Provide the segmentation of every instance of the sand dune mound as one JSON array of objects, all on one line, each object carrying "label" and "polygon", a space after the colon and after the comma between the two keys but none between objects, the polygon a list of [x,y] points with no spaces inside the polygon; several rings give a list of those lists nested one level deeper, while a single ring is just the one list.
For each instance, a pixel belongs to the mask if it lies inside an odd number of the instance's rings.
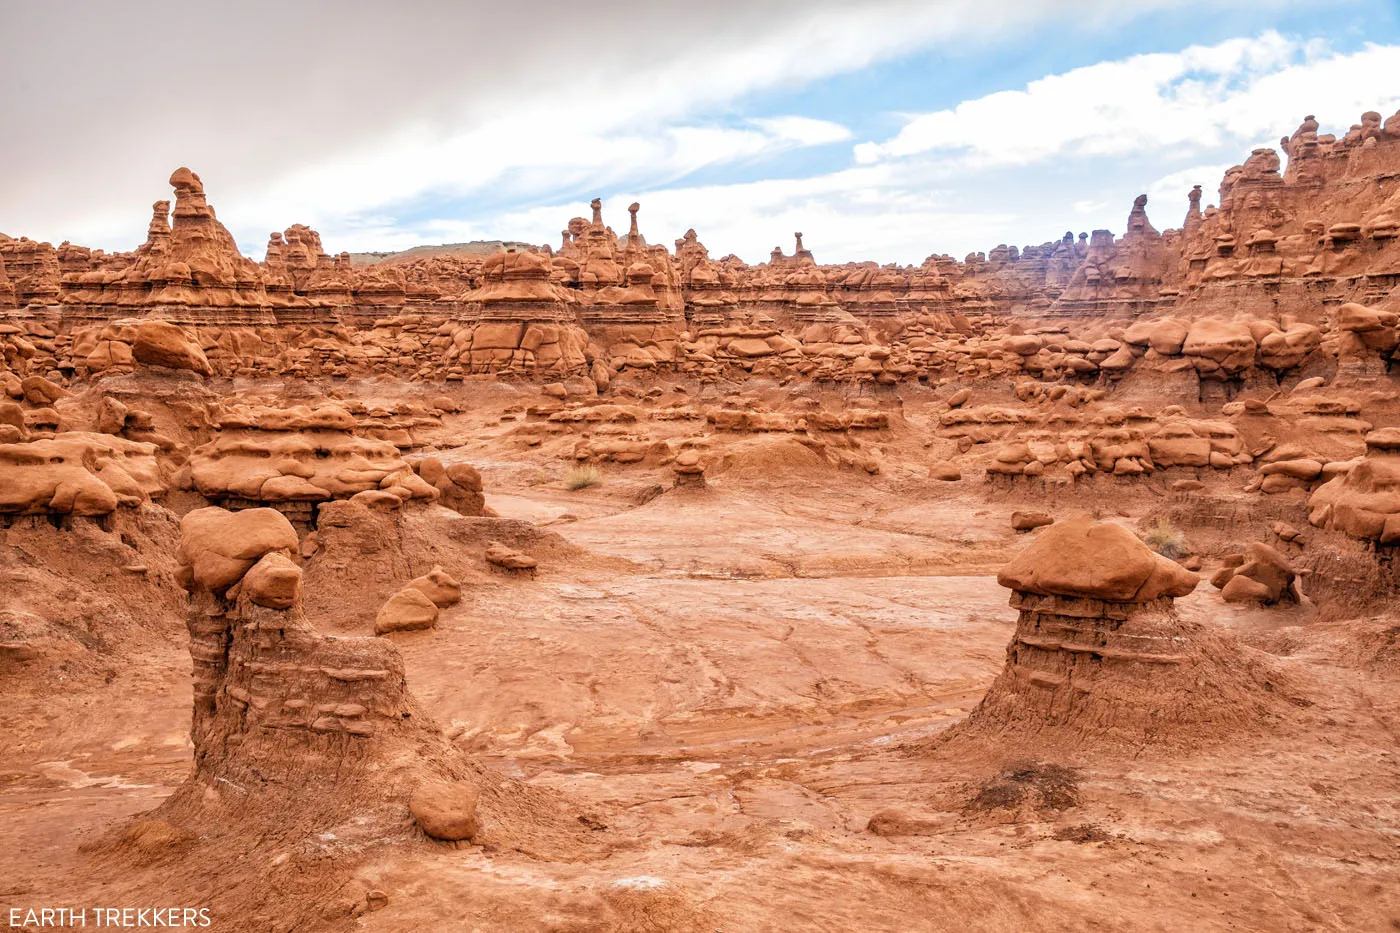
[{"label": "sand dune mound", "polygon": [[832,468],[823,455],[793,437],[763,436],[735,445],[718,458],[711,471],[731,481],[756,481],[797,474],[806,475],[830,472]]}]

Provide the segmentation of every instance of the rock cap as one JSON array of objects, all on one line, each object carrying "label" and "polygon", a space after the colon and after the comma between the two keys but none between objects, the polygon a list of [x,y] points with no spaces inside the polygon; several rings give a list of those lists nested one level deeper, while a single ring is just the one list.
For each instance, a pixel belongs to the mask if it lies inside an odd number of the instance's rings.
[{"label": "rock cap", "polygon": [[1200,577],[1152,551],[1128,529],[1113,523],[1095,521],[1087,515],[1052,524],[998,573],[998,583],[1016,591],[1042,595],[1099,599],[1118,602],[1146,602],[1165,597],[1182,597],[1193,591]]}]

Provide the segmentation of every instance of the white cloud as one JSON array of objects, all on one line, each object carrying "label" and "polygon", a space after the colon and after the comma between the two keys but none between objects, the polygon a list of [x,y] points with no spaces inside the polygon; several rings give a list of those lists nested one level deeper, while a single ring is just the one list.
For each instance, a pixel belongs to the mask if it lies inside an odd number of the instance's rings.
[{"label": "white cloud", "polygon": [[[844,0],[710,0],[702,4],[594,4],[585,15],[569,0],[538,0],[530,4],[444,4],[427,0],[381,3],[260,0],[194,7],[175,0],[85,8],[81,29],[73,29],[63,4],[24,4],[7,20],[8,66],[17,74],[46,74],[42,92],[0,98],[0,126],[6,127],[6,171],[0,174],[0,230],[126,249],[140,242],[151,200],[168,195],[163,179],[181,163],[200,171],[221,214],[242,241],[262,242],[266,231],[296,221],[318,225],[328,237],[365,227],[362,215],[398,212],[416,202],[477,192],[527,202],[567,188],[662,184],[706,166],[771,156],[786,147],[825,145],[845,139],[845,129],[811,114],[746,121],[738,103],[748,94],[786,89],[949,42],[966,49],[1012,31],[1123,21],[1159,8],[1179,6],[1179,0],[869,0],[855,5]],[[178,22],[182,39],[143,54],[151,36],[167,33]],[[729,126],[710,125],[705,114],[737,111]]]},{"label": "white cloud", "polygon": [[1145,187],[1145,192],[1149,197],[1149,205],[1181,199],[1195,185],[1199,185],[1203,188],[1202,208],[1217,201],[1218,186],[1225,172],[1240,160],[1228,162],[1198,165],[1162,176]]},{"label": "white cloud", "polygon": [[850,139],[853,135],[850,130],[840,124],[825,120],[792,115],[772,118],[754,118],[749,122],[775,137],[790,140],[800,145],[813,146],[840,142]]},{"label": "white cloud", "polygon": [[1166,148],[1183,155],[1259,139],[1295,127],[1306,113],[1315,113],[1323,123],[1348,125],[1364,110],[1400,106],[1400,87],[1388,78],[1400,72],[1400,46],[1369,45],[1352,54],[1337,55],[1315,42],[1303,42],[1270,31],[1256,38],[1233,39],[1210,47],[1194,46],[1177,53],[1141,55],[1118,61],[1103,62],[1033,81],[1022,90],[1004,91],[963,102],[953,109],[915,116],[889,141],[860,143],[853,151],[858,162],[865,164],[935,152],[952,154],[969,166],[1025,165],[1078,156],[1128,156]]},{"label": "white cloud", "polygon": [[[57,6],[35,4],[8,19],[12,71],[50,74],[42,93],[0,99],[0,125],[6,128],[6,170],[0,173],[0,230],[117,249],[141,242],[151,201],[170,196],[163,179],[182,162],[201,173],[219,213],[251,254],[260,256],[267,231],[300,221],[319,228],[328,249],[396,249],[428,243],[495,238],[550,242],[594,192],[620,192],[607,200],[608,221],[621,228],[629,200],[642,201],[642,230],[664,244],[694,226],[716,256],[733,251],[756,262],[800,228],[820,259],[918,262],[931,252],[968,252],[1059,237],[1067,224],[1120,229],[1133,195],[1146,190],[1167,227],[1179,222],[1190,184],[1201,183],[1212,201],[1221,167],[1240,161],[1259,140],[1275,140],[1311,111],[1330,129],[1345,129],[1361,111],[1400,104],[1400,47],[1372,46],[1347,54],[1274,34],[1087,66],[911,119],[893,138],[855,145],[853,166],[809,177],[699,185],[730,165],[779,174],[784,153],[854,141],[850,130],[820,111],[754,118],[744,102],[923,50],[951,47],[981,66],[974,50],[1010,32],[1044,31],[1071,42],[1074,28],[1106,29],[1180,0],[783,0],[675,5],[600,4],[581,17],[574,2],[540,0],[530,5],[480,4],[244,1],[235,16],[216,6],[192,8],[175,0],[149,0],[138,6],[111,4],[85,12],[84,30],[68,29]],[[185,39],[144,57],[128,52],[177,21]],[[53,59],[70,65],[50,75]]]},{"label": "white cloud", "polygon": [[[411,132],[355,159],[308,166],[249,198],[231,202],[214,192],[223,206],[220,219],[236,230],[256,229],[258,217],[293,217],[362,248],[368,242],[381,249],[404,241],[403,232],[383,223],[369,223],[360,215],[422,195],[429,185],[436,197],[464,197],[502,187],[518,198],[531,198],[561,189],[600,188],[624,182],[639,186],[664,185],[708,166],[767,157],[799,147],[850,139],[850,131],[836,123],[800,117],[753,120],[750,127],[667,125],[649,133],[617,129],[606,124],[572,125],[557,112],[518,111],[459,135],[436,139],[424,132]],[[244,242],[244,251],[260,252],[262,241]],[[397,171],[397,166],[410,166],[412,171]],[[488,231],[477,235],[494,238]]]},{"label": "white cloud", "polygon": [[[716,255],[734,250],[749,261],[761,261],[775,242],[790,247],[790,229],[803,229],[808,246],[829,261],[871,259],[916,263],[935,251],[961,256],[999,243],[1033,244],[1057,238],[1071,222],[1080,230],[1103,228],[1121,231],[1134,195],[1145,191],[1158,229],[1180,225],[1191,185],[1202,185],[1206,204],[1213,202],[1222,174],[1255,147],[1290,131],[1307,111],[1319,115],[1325,129],[1343,130],[1365,110],[1400,105],[1400,88],[1377,97],[1378,78],[1400,63],[1400,47],[1371,45],[1346,55],[1267,33],[1260,37],[1101,64],[1040,79],[1024,90],[995,93],[939,114],[915,118],[872,158],[845,170],[812,177],[653,191],[641,197],[644,233],[664,243],[693,226]],[[581,207],[558,203],[497,216],[488,224],[520,238],[554,240],[535,231],[553,230]],[[615,198],[607,205],[615,218],[629,198]]]},{"label": "white cloud", "polygon": [[[594,121],[571,121],[558,115],[577,106],[571,98],[545,100],[452,139],[405,141],[404,148],[441,190],[461,195],[501,187],[539,205],[525,210],[500,209],[467,222],[452,218],[374,228],[327,216],[324,227],[357,246],[404,243],[406,233],[420,244],[482,237],[554,243],[566,218],[585,212],[584,198],[561,200],[553,192],[625,187],[631,192],[608,200],[609,221],[625,224],[625,203],[642,200],[643,231],[665,243],[692,226],[718,255],[731,251],[760,262],[775,243],[790,247],[790,229],[803,229],[809,245],[831,261],[876,258],[916,264],[933,251],[964,255],[998,243],[1037,243],[1061,235],[1067,223],[1120,230],[1133,196],[1145,190],[1160,227],[1179,225],[1190,185],[1202,184],[1209,204],[1223,171],[1255,146],[1290,130],[1307,110],[1343,130],[1363,110],[1400,102],[1400,96],[1375,100],[1376,74],[1396,60],[1400,48],[1373,46],[1340,56],[1319,45],[1270,34],[1090,66],[968,102],[951,111],[915,118],[869,162],[821,176],[687,187],[682,180],[700,168],[772,156],[795,147],[827,145],[851,138],[847,127],[801,115],[751,119],[734,126],[638,123],[629,115],[646,111],[647,87],[625,92]],[[338,205],[371,211],[386,195],[374,177],[401,157],[387,153],[358,165],[366,174],[356,182],[330,175],[295,179],[309,213],[346,188],[367,193],[364,205],[342,198]],[[1052,185],[1039,181],[1037,163],[1053,165],[1058,175]],[[266,201],[290,204],[295,191],[277,189]]]}]

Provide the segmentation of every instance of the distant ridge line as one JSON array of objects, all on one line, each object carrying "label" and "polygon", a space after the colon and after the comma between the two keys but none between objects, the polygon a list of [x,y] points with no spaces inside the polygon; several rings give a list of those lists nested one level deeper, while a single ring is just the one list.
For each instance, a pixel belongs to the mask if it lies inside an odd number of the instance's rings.
[{"label": "distant ridge line", "polygon": [[508,248],[533,249],[537,248],[536,244],[514,241],[488,240],[476,240],[468,242],[418,246],[399,251],[370,251],[349,253],[353,266],[367,266],[381,264],[391,265],[439,255],[466,258],[484,258],[497,251]]}]

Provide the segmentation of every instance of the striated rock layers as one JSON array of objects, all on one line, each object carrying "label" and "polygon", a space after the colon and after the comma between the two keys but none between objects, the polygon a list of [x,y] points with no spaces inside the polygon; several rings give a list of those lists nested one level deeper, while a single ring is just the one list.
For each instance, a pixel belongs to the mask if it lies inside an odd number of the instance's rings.
[{"label": "striated rock layers", "polygon": [[[366,639],[324,639],[311,630],[299,612],[301,572],[293,561],[297,547],[297,533],[281,514],[268,508],[235,512],[210,507],[189,512],[181,522],[181,581],[192,594],[188,620],[195,680],[193,733],[197,774],[210,779],[221,776],[241,786],[306,782],[319,770],[373,760],[375,747],[405,741],[450,767],[451,758],[407,693],[401,658],[388,643]],[[352,770],[345,778],[366,778]]]},{"label": "striated rock layers", "polygon": [[574,295],[550,280],[550,267],[546,256],[509,249],[490,256],[483,265],[484,284],[464,295],[466,326],[449,331],[452,344],[446,355],[447,362],[460,362],[463,369],[472,372],[566,372],[584,367],[587,336],[577,324]]},{"label": "striated rock layers", "polygon": [[1315,491],[1309,500],[1310,522],[1314,525],[1343,532],[1348,536],[1382,546],[1400,545],[1400,428],[1391,427],[1374,430],[1366,435],[1367,455],[1350,470],[1330,480]]},{"label": "striated rock layers", "polygon": [[1006,666],[972,714],[949,733],[950,741],[982,740],[1006,746],[1044,745],[1132,749],[1151,744],[1198,743],[1279,714],[1276,687],[1280,681],[1261,654],[1240,646],[1222,633],[1178,617],[1173,600],[1194,591],[1198,577],[1152,551],[1122,526],[1079,517],[1050,526],[997,575],[1000,583],[1013,591],[1011,605],[1020,611],[1016,631],[1008,647]]},{"label": "striated rock layers", "polygon": [[[534,851],[582,851],[557,799],[477,767],[449,742],[409,693],[399,651],[385,639],[324,637],[310,628],[301,607],[301,571],[294,561],[298,536],[286,518],[274,510],[203,508],[188,513],[181,522],[180,581],[191,594],[187,619],[194,680],[193,723],[194,771],[169,799],[115,840],[119,854],[139,853],[153,826],[171,838],[197,838],[203,852],[192,871],[173,867],[168,884],[192,883],[257,851],[265,870],[256,889],[223,888],[214,898],[235,910],[282,901],[278,909],[289,917],[329,919],[358,909],[335,895],[345,882],[326,881],[348,853],[374,846],[420,843],[426,836]],[[315,853],[330,839],[345,850],[333,860]],[[294,864],[268,858],[278,851],[295,853]]]},{"label": "striated rock layers", "polygon": [[357,421],[342,407],[325,404],[313,410],[305,408],[281,409],[246,407],[228,409],[219,416],[216,438],[192,451],[185,483],[213,502],[238,507],[268,504],[295,518],[310,520],[316,503],[368,493],[391,495],[397,502],[438,499],[439,491],[422,479],[389,441],[357,436]]},{"label": "striated rock layers", "polygon": [[[24,326],[0,324],[6,368],[26,374],[80,375],[150,364],[218,375],[265,373],[339,377],[391,369],[406,378],[453,381],[479,374],[590,376],[602,388],[623,370],[675,369],[713,382],[738,373],[880,383],[1022,373],[1044,380],[1115,381],[1136,367],[1236,386],[1339,372],[1349,377],[1383,374],[1397,359],[1396,314],[1387,306],[1400,282],[1400,121],[1370,113],[1340,138],[1321,133],[1310,117],[1275,151],[1261,148],[1224,174],[1216,204],[1205,204],[1199,185],[1191,191],[1181,228],[1157,230],[1143,195],[1130,208],[1121,238],[1104,229],[1026,247],[1003,245],[959,259],[933,253],[917,268],[871,262],[821,265],[799,235],[792,254],[775,249],[767,262],[751,266],[731,255],[715,260],[692,229],[676,241],[673,252],[641,235],[634,203],[629,233],[619,238],[603,221],[601,205],[568,223],[559,246],[505,249],[485,259],[438,254],[357,268],[347,254],[329,255],[315,230],[296,224],[272,235],[261,264],[241,255],[209,204],[200,176],[184,168],[170,176],[176,202],[156,201],[146,242],[129,254],[0,237],[0,310]],[[133,323],[148,318],[181,328],[136,341]]]},{"label": "striated rock layers", "polygon": [[85,317],[102,308],[149,311],[182,322],[208,319],[211,309],[216,320],[249,323],[271,323],[272,317],[258,313],[268,302],[259,265],[241,254],[231,233],[218,221],[198,175],[181,167],[168,179],[176,194],[173,214],[168,201],[155,202],[146,242],[128,257],[96,258],[89,270],[65,272],[62,277],[63,303],[82,307]]},{"label": "striated rock layers", "polygon": [[[122,506],[133,506],[165,494],[166,488],[155,445],[99,433],[67,432],[58,435],[38,436],[15,443],[0,443],[0,519],[15,515],[63,515],[104,516]],[[7,403],[0,402],[0,440],[7,426],[15,436],[20,432],[5,422]]]}]

